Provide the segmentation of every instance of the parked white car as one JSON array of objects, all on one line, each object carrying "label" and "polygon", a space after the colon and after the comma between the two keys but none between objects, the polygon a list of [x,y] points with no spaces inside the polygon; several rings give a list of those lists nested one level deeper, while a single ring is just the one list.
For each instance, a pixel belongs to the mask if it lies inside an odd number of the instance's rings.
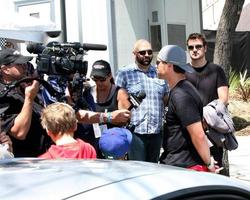
[{"label": "parked white car", "polygon": [[222,199],[239,200],[250,200],[250,185],[244,183],[238,180],[215,174],[203,172],[198,172],[170,166],[136,161],[97,160],[48,160],[25,158],[13,159],[0,161],[0,200],[56,200],[67,199],[71,200],[86,199],[96,200],[94,199],[120,200],[127,199],[131,200],[140,199],[172,199],[179,200],[183,199],[188,200],[218,200]]}]

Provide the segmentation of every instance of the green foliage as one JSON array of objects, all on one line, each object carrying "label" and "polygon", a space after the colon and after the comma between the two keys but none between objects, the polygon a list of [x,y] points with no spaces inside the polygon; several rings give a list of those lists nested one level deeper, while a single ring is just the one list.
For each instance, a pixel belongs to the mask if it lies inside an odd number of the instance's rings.
[{"label": "green foliage", "polygon": [[239,89],[243,99],[243,101],[247,101],[246,102],[249,100],[250,96],[250,77],[247,77],[247,70],[245,70],[243,74],[241,72],[240,75],[240,80]]},{"label": "green foliage", "polygon": [[230,68],[229,73],[229,86],[230,86],[229,88],[230,92],[236,92],[237,88],[238,89],[240,82],[240,76],[238,72],[232,70],[232,68]]},{"label": "green foliage", "polygon": [[230,93],[235,93],[239,94],[243,101],[248,102],[250,98],[250,77],[247,76],[247,71],[246,69],[243,73],[239,72],[241,73],[231,70],[233,69],[230,69],[229,74],[229,82],[230,88],[229,86]]}]

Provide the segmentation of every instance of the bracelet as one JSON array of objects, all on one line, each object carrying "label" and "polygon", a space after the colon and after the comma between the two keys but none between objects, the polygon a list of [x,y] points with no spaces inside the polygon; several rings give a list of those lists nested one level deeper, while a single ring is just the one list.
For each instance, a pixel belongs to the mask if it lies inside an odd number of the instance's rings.
[{"label": "bracelet", "polygon": [[108,112],[107,115],[107,123],[111,123],[112,117],[111,112]]},{"label": "bracelet", "polygon": [[214,161],[212,157],[211,156],[210,162],[207,164],[206,165],[209,170],[213,169],[214,167]]}]

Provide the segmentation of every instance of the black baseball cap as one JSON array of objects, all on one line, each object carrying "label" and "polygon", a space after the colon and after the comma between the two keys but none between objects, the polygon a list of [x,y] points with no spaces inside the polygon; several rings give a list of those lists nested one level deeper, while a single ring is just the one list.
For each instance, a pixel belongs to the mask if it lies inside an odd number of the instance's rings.
[{"label": "black baseball cap", "polygon": [[0,50],[0,66],[2,65],[19,64],[25,64],[29,61],[32,60],[33,57],[29,56],[24,56],[20,54],[17,50],[10,48],[7,48]]},{"label": "black baseball cap", "polygon": [[106,78],[110,73],[111,75],[111,69],[110,65],[107,61],[101,60],[99,60],[95,62],[94,63],[92,66],[92,70],[90,75],[91,77],[96,76]]}]

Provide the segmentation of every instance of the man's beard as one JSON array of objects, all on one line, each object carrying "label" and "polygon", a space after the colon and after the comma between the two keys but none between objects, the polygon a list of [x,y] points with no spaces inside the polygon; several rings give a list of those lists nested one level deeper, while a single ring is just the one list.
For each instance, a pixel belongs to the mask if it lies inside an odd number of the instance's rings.
[{"label": "man's beard", "polygon": [[139,56],[136,56],[136,60],[140,65],[145,66],[151,65],[150,64],[152,60],[152,56],[151,58],[149,57],[140,58]]}]

